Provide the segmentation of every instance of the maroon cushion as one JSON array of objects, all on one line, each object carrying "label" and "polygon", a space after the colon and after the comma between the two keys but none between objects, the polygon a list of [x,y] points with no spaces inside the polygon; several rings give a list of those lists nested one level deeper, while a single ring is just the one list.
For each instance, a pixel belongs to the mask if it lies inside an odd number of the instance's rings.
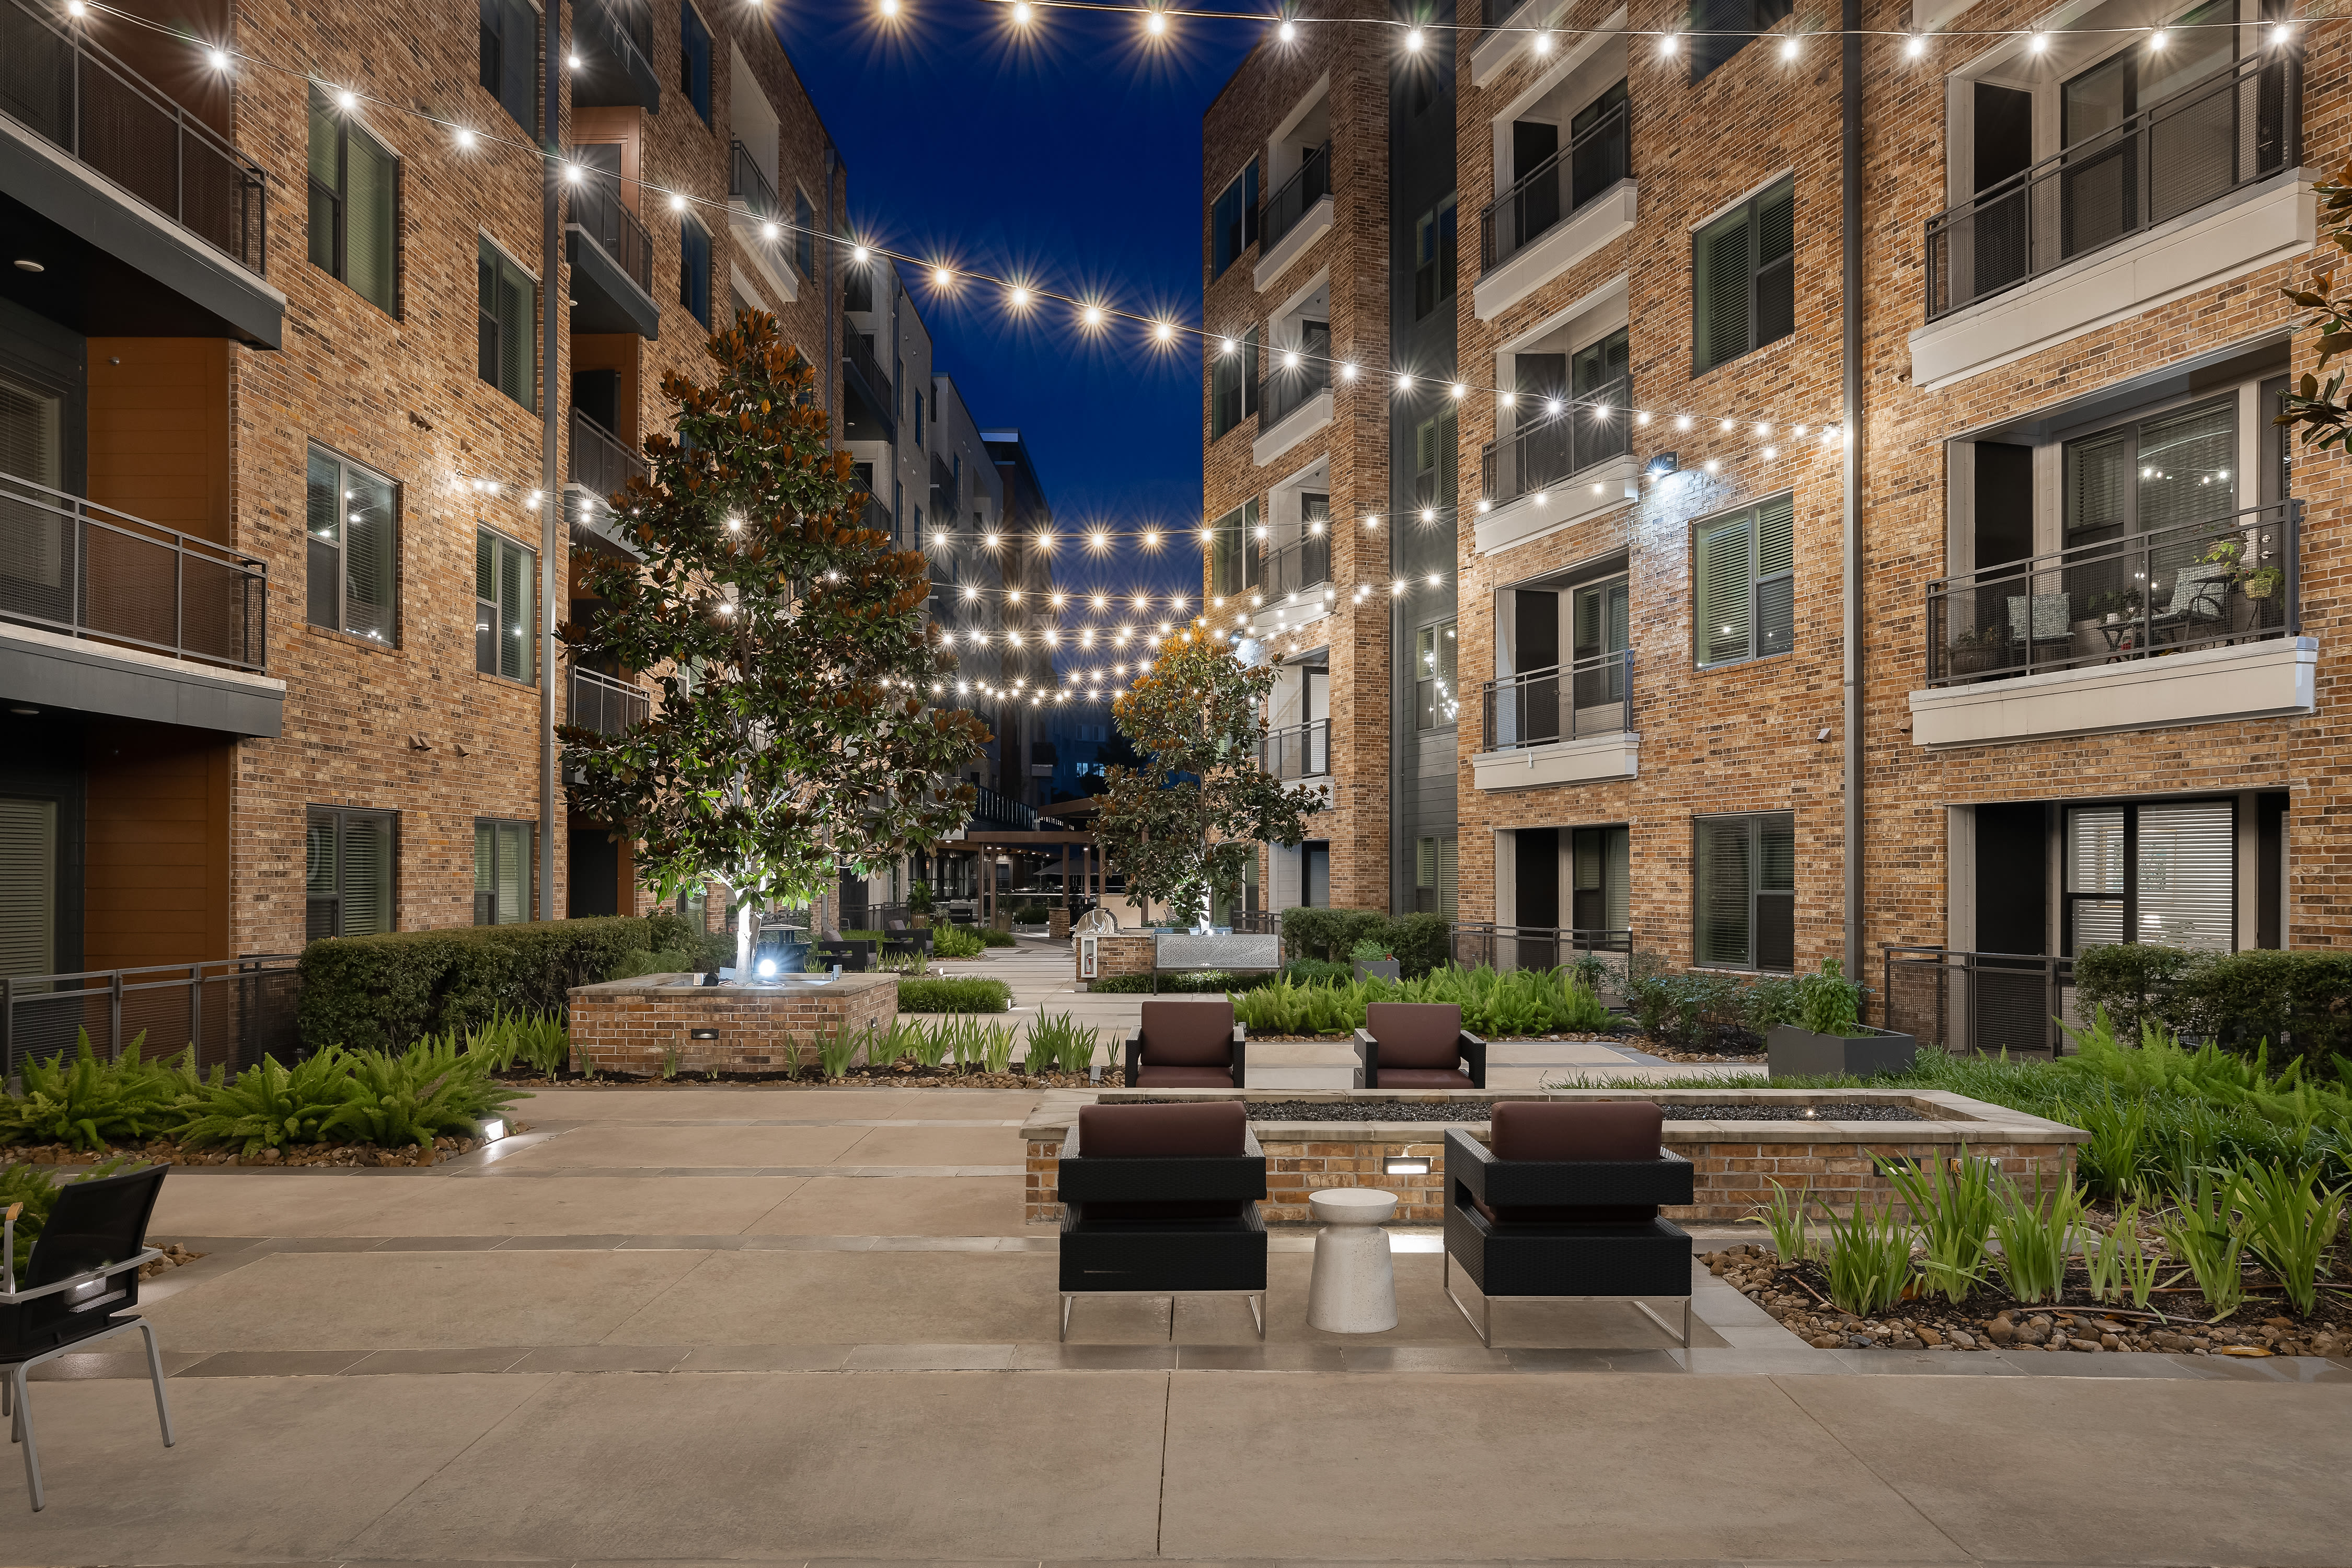
[{"label": "maroon cushion", "polygon": [[1174,1066],[1153,1066],[1146,1064],[1138,1072],[1138,1087],[1170,1089],[1231,1089],[1235,1088],[1229,1067]]},{"label": "maroon cushion", "polygon": [[1370,1087],[1381,1089],[1467,1089],[1473,1087],[1469,1075],[1464,1072],[1422,1068],[1393,1068],[1389,1065],[1383,1051],[1377,1083]]},{"label": "maroon cushion", "polygon": [[1247,1117],[1242,1101],[1227,1100],[1175,1105],[1092,1104],[1080,1107],[1077,1127],[1081,1158],[1146,1158],[1237,1156],[1244,1152]]},{"label": "maroon cushion", "polygon": [[1499,1101],[1493,1109],[1491,1147],[1497,1159],[1552,1162],[1602,1161],[1653,1161],[1661,1157],[1663,1115],[1656,1103],[1646,1101]]},{"label": "maroon cushion", "polygon": [[1379,1046],[1379,1056],[1383,1073],[1390,1067],[1452,1069],[1460,1059],[1461,1011],[1458,1005],[1433,1004],[1373,1003],[1367,1008],[1367,1028]]},{"label": "maroon cushion", "polygon": [[1150,1065],[1200,1067],[1230,1064],[1234,1014],[1230,1000],[1217,999],[1144,1002],[1141,1006],[1142,1061]]}]

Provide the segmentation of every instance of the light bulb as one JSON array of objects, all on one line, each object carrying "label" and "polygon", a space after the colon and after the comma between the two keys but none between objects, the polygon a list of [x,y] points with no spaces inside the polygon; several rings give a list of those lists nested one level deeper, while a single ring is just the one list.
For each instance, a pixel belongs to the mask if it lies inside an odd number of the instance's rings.
[{"label": "light bulb", "polygon": [[214,70],[224,70],[229,68],[230,61],[229,55],[216,47],[207,51],[207,61]]},{"label": "light bulb", "polygon": [[1098,306],[1090,305],[1085,308],[1082,318],[1085,325],[1090,328],[1099,327],[1103,321],[1103,312]]},{"label": "light bulb", "polygon": [[[861,266],[868,263],[870,259],[870,253],[866,247],[860,245],[853,247],[852,258],[854,263]],[[683,205],[683,197],[673,198],[675,205]]]},{"label": "light bulb", "polygon": [[343,90],[338,93],[338,103],[340,108],[348,112],[355,108],[357,100],[355,94],[348,90]]},{"label": "light bulb", "polygon": [[476,142],[476,134],[471,129],[460,127],[456,133],[456,141],[460,150],[472,150]]},{"label": "light bulb", "polygon": [[1401,374],[1397,375],[1395,384],[1398,391],[1406,391],[1411,389],[1413,384],[1413,379],[1410,374]]},{"label": "light bulb", "polygon": [[780,232],[780,226],[773,221],[763,223],[762,229],[763,237],[772,241],[779,237]]},{"label": "light bulb", "polygon": [[1663,36],[1660,41],[1660,52],[1662,56],[1671,57],[1676,52],[1677,43],[1675,34],[1669,32]]},{"label": "light bulb", "polygon": [[1506,390],[1499,395],[1498,400],[1501,405],[1507,407],[1515,406],[1516,401],[1516,393]]},{"label": "light bulb", "polygon": [[1296,25],[1292,22],[1285,19],[1278,30],[1278,36],[1281,41],[1287,43],[1295,41],[1297,35]]},{"label": "light bulb", "polygon": [[1798,58],[1800,50],[1799,41],[1793,37],[1783,40],[1780,52],[1783,60],[1793,60]]},{"label": "light bulb", "polygon": [[1015,309],[1024,309],[1030,301],[1029,291],[1024,287],[1016,286],[1010,291],[1010,301]]},{"label": "light bulb", "polygon": [[1469,389],[1466,384],[1456,382],[1451,388],[1452,396],[1457,401],[1465,398],[1468,393]]},{"label": "light bulb", "polygon": [[1559,416],[1564,410],[1564,405],[1561,399],[1555,397],[1546,401],[1546,413],[1552,416]]},{"label": "light bulb", "polygon": [[1234,341],[1230,338],[1220,339],[1220,354],[1229,355],[1234,353],[1236,346]]},{"label": "light bulb", "polygon": [[1420,28],[1414,28],[1408,31],[1404,40],[1404,47],[1409,51],[1417,51],[1423,47],[1423,36]]},{"label": "light bulb", "polygon": [[1171,324],[1166,321],[1155,323],[1154,333],[1156,340],[1164,343],[1172,340],[1174,330]]},{"label": "light bulb", "polygon": [[2047,39],[2045,33],[2035,31],[2030,36],[2029,47],[2032,52],[2038,55],[2046,48]]},{"label": "light bulb", "polygon": [[881,15],[887,17],[896,17],[900,10],[899,0],[880,0],[879,6]]},{"label": "light bulb", "polygon": [[1030,5],[1024,0],[1016,0],[1012,8],[1012,17],[1016,26],[1027,26],[1033,18],[1033,13]]},{"label": "light bulb", "polygon": [[1689,431],[1692,427],[1693,422],[1690,416],[1685,415],[1676,417],[1675,426],[1678,431]]},{"label": "light bulb", "polygon": [[1547,31],[1538,31],[1533,41],[1534,51],[1538,58],[1548,56],[1552,47],[1552,40],[1550,33]]},{"label": "light bulb", "polygon": [[935,266],[933,269],[933,280],[936,287],[943,289],[949,288],[952,281],[952,275],[949,268],[944,266]]},{"label": "light bulb", "polygon": [[1927,42],[1923,37],[1914,36],[1907,40],[1905,47],[1905,52],[1907,57],[1916,58],[1924,54]]},{"label": "light bulb", "polygon": [[2159,28],[2153,32],[2148,41],[2150,49],[2161,50],[2167,43],[2168,36],[2164,29]]},{"label": "light bulb", "polygon": [[1148,14],[1146,25],[1148,31],[1154,36],[1165,35],[1166,27],[1166,19],[1160,13],[1155,10]]},{"label": "light bulb", "polygon": [[1358,367],[1351,363],[1342,364],[1340,368],[1342,379],[1350,382],[1354,381],[1358,374]]},{"label": "light bulb", "polygon": [[583,63],[582,57],[575,53],[572,53],[566,58],[570,68],[576,70],[583,68]]}]

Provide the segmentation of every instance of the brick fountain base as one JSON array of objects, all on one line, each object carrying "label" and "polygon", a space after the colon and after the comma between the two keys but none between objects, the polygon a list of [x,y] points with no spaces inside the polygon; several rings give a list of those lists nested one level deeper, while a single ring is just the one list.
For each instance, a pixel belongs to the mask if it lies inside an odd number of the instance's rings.
[{"label": "brick fountain base", "polygon": [[782,1073],[817,1064],[816,1040],[846,1026],[856,1031],[886,1031],[897,1016],[898,977],[891,973],[846,973],[835,978],[811,976],[774,984],[699,985],[690,974],[651,975],[574,988],[569,992],[573,1063],[592,1062],[600,1072],[657,1077],[667,1061],[682,1075],[711,1072]]}]

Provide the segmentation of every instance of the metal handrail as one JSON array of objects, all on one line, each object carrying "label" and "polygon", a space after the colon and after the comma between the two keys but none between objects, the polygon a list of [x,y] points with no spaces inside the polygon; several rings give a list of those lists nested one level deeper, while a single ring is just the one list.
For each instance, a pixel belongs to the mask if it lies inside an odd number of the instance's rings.
[{"label": "metal handrail", "polygon": [[610,0],[581,0],[575,14],[575,32],[579,18],[585,17],[592,31],[599,34],[627,72],[651,78],[654,74],[650,60],[652,47],[652,25],[649,6],[630,13]]},{"label": "metal handrail", "polygon": [[1602,194],[1630,178],[1630,102],[1617,104],[1544,161],[1524,174],[1481,213],[1482,273],[1489,273]]},{"label": "metal handrail", "polygon": [[1318,395],[1328,390],[1330,384],[1330,363],[1327,357],[1302,355],[1300,364],[1296,369],[1274,368],[1261,381],[1260,404],[1260,432],[1269,431]]},{"label": "metal handrail", "polygon": [[974,823],[986,822],[1014,831],[1035,831],[1037,813],[1034,807],[1005,796],[990,786],[977,786],[977,796],[970,820]]},{"label": "metal handrail", "polygon": [[649,234],[634,212],[621,200],[618,187],[593,175],[569,187],[570,221],[608,254],[650,299],[652,292],[652,248]]},{"label": "metal handrail", "polygon": [[1927,589],[1927,680],[1931,687],[2141,658],[2196,647],[2296,636],[2299,631],[2299,538],[2302,501],[2292,500],[2170,528],[2058,551],[1930,583]]},{"label": "metal handrail", "polygon": [[1482,688],[1483,750],[1490,752],[1552,743],[1591,735],[1621,732],[1632,730],[1633,652],[1630,648],[1522,672],[1486,682]]},{"label": "metal handrail", "polygon": [[570,668],[567,707],[568,721],[575,727],[592,730],[604,736],[617,736],[651,718],[652,695],[643,687],[576,663]]},{"label": "metal handrail", "polygon": [[142,1058],[152,1062],[194,1046],[198,1066],[249,1067],[266,1052],[291,1063],[303,1050],[295,1020],[300,984],[298,953],[271,953],[199,963],[0,978],[0,1081],[14,1084],[26,1060],[72,1052],[85,1031],[96,1054],[118,1061],[130,1042],[143,1036]]},{"label": "metal handrail", "polygon": [[778,218],[781,215],[775,189],[765,174],[754,154],[739,140],[730,142],[729,200],[744,202],[754,217],[764,220]]},{"label": "metal handrail", "polygon": [[[1454,964],[1463,967],[1488,966],[1499,970],[1523,969],[1547,971],[1575,962],[1580,954],[1614,954],[1631,957],[1633,933],[1628,929],[1559,927],[1473,921],[1454,923],[1449,934],[1449,952]],[[1610,966],[1622,972],[1626,958],[1622,957]]]},{"label": "metal handrail", "polygon": [[844,332],[844,357],[866,383],[866,390],[880,401],[876,412],[887,418],[891,410],[894,394],[892,380],[880,365],[873,349],[871,337],[852,330]]},{"label": "metal handrail", "polygon": [[1484,443],[1481,449],[1482,495],[1496,506],[1561,483],[1596,465],[1631,453],[1630,379],[1622,377],[1562,402],[1562,412],[1556,416],[1537,412],[1514,434]]},{"label": "metal handrail", "polygon": [[0,555],[0,619],[234,668],[262,673],[267,665],[267,562],[0,471],[0,530],[10,544]]},{"label": "metal handrail", "polygon": [[1330,574],[1330,542],[1328,532],[1305,534],[1277,547],[1270,546],[1260,548],[1257,576],[1252,585],[1272,603],[1276,598],[1304,593],[1328,583]]},{"label": "metal handrail", "polygon": [[1260,223],[1261,255],[1266,254],[1297,225],[1316,203],[1334,192],[1330,177],[1330,156],[1332,142],[1328,139],[1320,145],[1304,152],[1300,167],[1264,200]]},{"label": "metal handrail", "polygon": [[1260,742],[1260,763],[1263,770],[1281,780],[1322,776],[1331,773],[1330,748],[1330,721],[1327,718],[1269,730]]},{"label": "metal handrail", "polygon": [[2064,1024],[2073,1021],[2074,959],[2070,956],[1972,952],[1929,945],[1882,943],[1883,1026],[1912,1036],[1920,1047],[1957,1055],[2050,1051],[2053,1057],[2064,1053]]},{"label": "metal handrail", "polygon": [[1927,317],[1930,321],[2300,164],[2301,56],[2299,47],[2273,47],[2137,112],[2105,133],[2042,159],[1927,221]]},{"label": "metal handrail", "polygon": [[567,471],[568,479],[609,500],[625,492],[630,478],[646,479],[649,470],[645,461],[592,417],[574,405],[572,414],[570,458]]}]

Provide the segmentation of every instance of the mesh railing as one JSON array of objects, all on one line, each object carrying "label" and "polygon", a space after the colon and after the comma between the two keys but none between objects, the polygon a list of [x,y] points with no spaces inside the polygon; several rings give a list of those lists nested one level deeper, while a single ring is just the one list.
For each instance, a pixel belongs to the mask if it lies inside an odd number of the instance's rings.
[{"label": "mesh railing", "polygon": [[875,411],[887,418],[893,405],[893,383],[875,354],[871,337],[853,330],[844,332],[844,358],[865,382],[866,391],[876,402]]},{"label": "mesh railing", "polygon": [[2231,191],[2295,167],[2300,160],[2300,59],[2292,49],[2273,47],[2137,112],[2112,129],[2032,164],[1927,222],[1927,318],[1931,321],[2216,200]]},{"label": "mesh railing", "polygon": [[621,0],[580,0],[575,15],[574,34],[597,49],[611,56],[625,76],[652,79],[652,21],[650,5],[624,4]]},{"label": "mesh railing", "polygon": [[575,406],[572,413],[572,437],[567,479],[606,500],[625,491],[631,478],[645,478],[648,470],[644,461],[596,421]]},{"label": "mesh railing", "polygon": [[652,249],[649,235],[638,218],[621,199],[616,185],[592,175],[569,188],[570,220],[608,254],[650,298],[652,291]]},{"label": "mesh railing", "polygon": [[1282,780],[1326,775],[1331,772],[1329,720],[1325,719],[1269,731],[1261,742],[1260,758],[1263,770]]},{"label": "mesh railing", "polygon": [[5,473],[0,473],[0,619],[241,669],[261,671],[266,665],[267,565],[262,561]]},{"label": "mesh railing", "polygon": [[1270,431],[1283,420],[1330,386],[1330,366],[1327,357],[1308,357],[1304,352],[1297,368],[1275,368],[1261,384],[1260,431]]},{"label": "mesh railing", "polygon": [[2208,520],[2087,544],[1930,583],[1927,589],[1927,684],[1933,687],[2141,658],[2189,649],[2295,635],[2299,627],[2299,533],[2302,502],[2292,500]]},{"label": "mesh railing", "polygon": [[742,201],[755,218],[772,219],[780,216],[780,208],[773,185],[751,151],[740,140],[730,143],[730,201]]},{"label": "mesh railing", "polygon": [[1473,922],[1454,925],[1449,942],[1453,963],[1466,968],[1487,966],[1500,971],[1517,970],[1547,971],[1577,962],[1586,954],[1601,955],[1602,963],[1621,974],[1633,948],[1631,930],[1573,928]]},{"label": "mesh railing", "polygon": [[143,1060],[153,1061],[194,1047],[199,1068],[225,1066],[234,1072],[256,1064],[265,1053],[289,1064],[303,1052],[297,1024],[300,981],[298,954],[268,954],[207,963],[37,976],[0,977],[0,1079],[15,1083],[26,1062],[76,1051],[79,1035],[85,1031],[97,1056],[118,1060],[131,1042],[139,1041]]},{"label": "mesh railing", "polygon": [[2063,1053],[2063,1024],[2075,1023],[2074,961],[2069,957],[1958,951],[1929,946],[1889,945],[1883,950],[1884,1027],[1911,1035],[1921,1047],[1957,1055],[2036,1052]]},{"label": "mesh railing", "polygon": [[6,0],[0,4],[0,108],[110,182],[257,275],[266,272],[267,176],[259,166],[101,47],[26,0]]},{"label": "mesh railing", "polygon": [[1538,745],[1631,730],[1633,654],[1629,649],[1584,658],[1563,666],[1546,667],[1486,682],[1482,687],[1484,751],[1494,751]]},{"label": "mesh railing", "polygon": [[593,730],[604,736],[616,736],[650,719],[651,695],[644,689],[592,668],[575,665],[571,668],[568,694],[568,721],[575,727]]},{"label": "mesh railing", "polygon": [[1320,199],[1331,194],[1330,165],[1331,142],[1328,140],[1319,146],[1307,151],[1297,170],[1265,200],[1260,226],[1261,256],[1269,252]]},{"label": "mesh railing", "polygon": [[1561,413],[1549,415],[1535,398],[1527,398],[1522,427],[1511,436],[1484,444],[1481,454],[1483,495],[1497,505],[1557,486],[1599,463],[1631,452],[1630,382],[1622,378],[1561,402]]},{"label": "mesh railing", "polygon": [[1630,108],[1622,102],[1614,105],[1558,152],[1519,177],[1508,190],[1484,209],[1481,216],[1482,271],[1491,272],[1591,200],[1630,177]]},{"label": "mesh railing", "polygon": [[1262,547],[1255,586],[1269,602],[1323,586],[1329,579],[1330,543],[1327,534],[1309,533],[1277,547]]}]

